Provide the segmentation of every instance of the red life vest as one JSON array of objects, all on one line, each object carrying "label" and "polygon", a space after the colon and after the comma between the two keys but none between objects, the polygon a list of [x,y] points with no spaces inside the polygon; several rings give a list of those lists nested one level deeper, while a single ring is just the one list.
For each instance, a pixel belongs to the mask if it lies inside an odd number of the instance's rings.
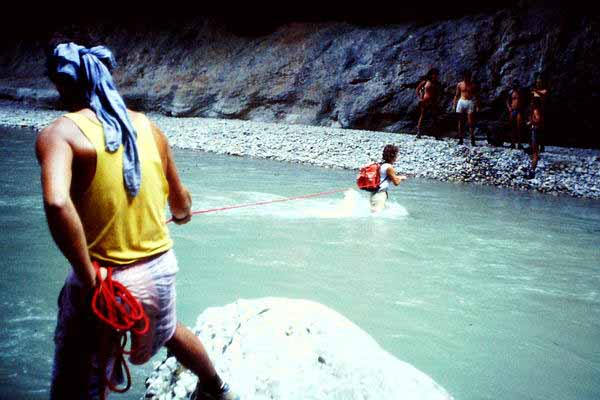
[{"label": "red life vest", "polygon": [[380,164],[376,163],[374,163],[361,167],[357,179],[357,184],[358,188],[367,191],[374,192],[378,190],[381,182],[380,173]]}]

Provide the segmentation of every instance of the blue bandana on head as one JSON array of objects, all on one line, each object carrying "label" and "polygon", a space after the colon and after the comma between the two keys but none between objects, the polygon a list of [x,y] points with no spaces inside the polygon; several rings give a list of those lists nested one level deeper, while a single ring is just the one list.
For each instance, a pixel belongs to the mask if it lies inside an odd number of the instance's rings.
[{"label": "blue bandana on head", "polygon": [[105,147],[108,152],[116,152],[122,143],[124,147],[123,168],[123,175],[126,189],[131,196],[136,196],[139,191],[141,180],[141,173],[139,156],[136,142],[137,134],[130,120],[123,100],[116,88],[107,65],[114,69],[116,63],[110,50],[103,46],[88,48],[72,43],[59,44],[53,51],[55,74],[67,76],[80,84],[85,90],[85,95],[90,107],[95,113],[103,127],[105,139]]}]

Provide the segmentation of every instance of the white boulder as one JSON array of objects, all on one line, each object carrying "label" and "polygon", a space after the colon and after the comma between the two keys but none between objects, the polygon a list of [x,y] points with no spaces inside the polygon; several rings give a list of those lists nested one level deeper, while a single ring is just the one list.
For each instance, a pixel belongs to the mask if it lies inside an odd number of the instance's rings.
[{"label": "white boulder", "polygon": [[[452,399],[450,395],[429,377],[409,364],[399,360],[381,348],[376,341],[345,317],[322,305],[311,301],[281,298],[265,298],[253,300],[239,300],[223,307],[209,308],[199,316],[194,330],[200,338],[221,376],[243,400],[279,399],[284,400],[367,400],[401,399],[406,400]],[[195,376],[179,366],[169,375],[153,373],[146,385],[152,389],[145,397],[156,399],[172,396],[179,399],[187,398],[196,380]],[[172,358],[165,361],[171,364]]]}]

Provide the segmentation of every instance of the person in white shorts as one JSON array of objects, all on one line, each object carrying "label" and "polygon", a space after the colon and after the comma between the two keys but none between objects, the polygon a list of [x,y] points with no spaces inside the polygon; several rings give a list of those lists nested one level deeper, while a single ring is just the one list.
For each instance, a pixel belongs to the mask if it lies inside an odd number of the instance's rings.
[{"label": "person in white shorts", "polygon": [[457,84],[456,93],[453,102],[452,109],[459,115],[458,124],[459,144],[463,144],[464,135],[463,122],[465,113],[469,129],[471,142],[471,146],[475,146],[474,124],[474,114],[479,108],[477,93],[477,88],[476,84],[472,82],[472,75],[470,71],[464,71],[462,75],[463,76],[463,80]]},{"label": "person in white shorts", "polygon": [[395,171],[393,165],[397,158],[398,151],[398,147],[394,145],[388,144],[384,148],[382,157],[383,161],[380,167],[380,173],[381,179],[379,187],[376,191],[371,194],[370,201],[370,207],[372,212],[379,212],[385,208],[385,204],[388,198],[388,190],[390,181],[396,186],[401,182],[408,178],[404,175],[398,176]]},{"label": "person in white shorts", "polygon": [[[175,278],[178,268],[164,210],[168,207],[176,224],[186,224],[192,217],[190,194],[180,179],[166,135],[144,115],[127,109],[123,99],[116,89],[110,71],[116,65],[112,52],[104,46],[85,47],[59,37],[48,45],[47,73],[70,112],[57,119],[39,133],[36,140],[36,153],[41,169],[41,181],[44,207],[50,233],[72,268],[61,290],[55,336],[55,353],[49,399],[105,399],[115,386],[125,381],[122,369],[114,367],[121,359],[120,333],[97,318],[92,303],[93,296],[102,286],[102,271],[114,270],[113,281],[121,283],[141,306],[149,322],[147,330],[132,331],[130,361],[135,364],[143,364],[164,345],[182,365],[198,376],[198,384],[191,398],[207,400],[240,400],[220,377],[199,338],[175,317]],[[132,310],[124,304],[119,310]]]}]

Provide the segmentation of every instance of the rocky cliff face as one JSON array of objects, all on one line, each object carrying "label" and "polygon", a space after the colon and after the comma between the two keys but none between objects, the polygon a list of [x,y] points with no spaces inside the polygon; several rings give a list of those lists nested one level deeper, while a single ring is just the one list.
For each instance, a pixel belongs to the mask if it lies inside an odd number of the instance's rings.
[{"label": "rocky cliff face", "polygon": [[[156,110],[169,115],[215,117],[404,132],[414,129],[418,115],[415,87],[430,67],[439,67],[443,86],[442,101],[444,128],[454,128],[450,106],[461,71],[470,68],[481,88],[480,134],[504,129],[496,122],[505,119],[506,90],[516,79],[524,86],[532,86],[536,72],[544,72],[551,86],[548,119],[550,142],[583,146],[600,146],[593,115],[600,93],[600,74],[595,65],[600,47],[599,22],[595,16],[569,15],[564,9],[533,6],[528,8],[509,9],[426,23],[407,22],[379,24],[355,24],[348,22],[286,22],[259,34],[245,35],[216,19],[200,18],[154,26],[139,20],[134,23],[101,24],[86,28],[115,51],[120,67],[115,72],[116,81],[131,107],[144,110]],[[29,40],[4,45],[0,57],[0,96],[40,102],[53,102],[55,97],[44,77],[42,42]]]}]

